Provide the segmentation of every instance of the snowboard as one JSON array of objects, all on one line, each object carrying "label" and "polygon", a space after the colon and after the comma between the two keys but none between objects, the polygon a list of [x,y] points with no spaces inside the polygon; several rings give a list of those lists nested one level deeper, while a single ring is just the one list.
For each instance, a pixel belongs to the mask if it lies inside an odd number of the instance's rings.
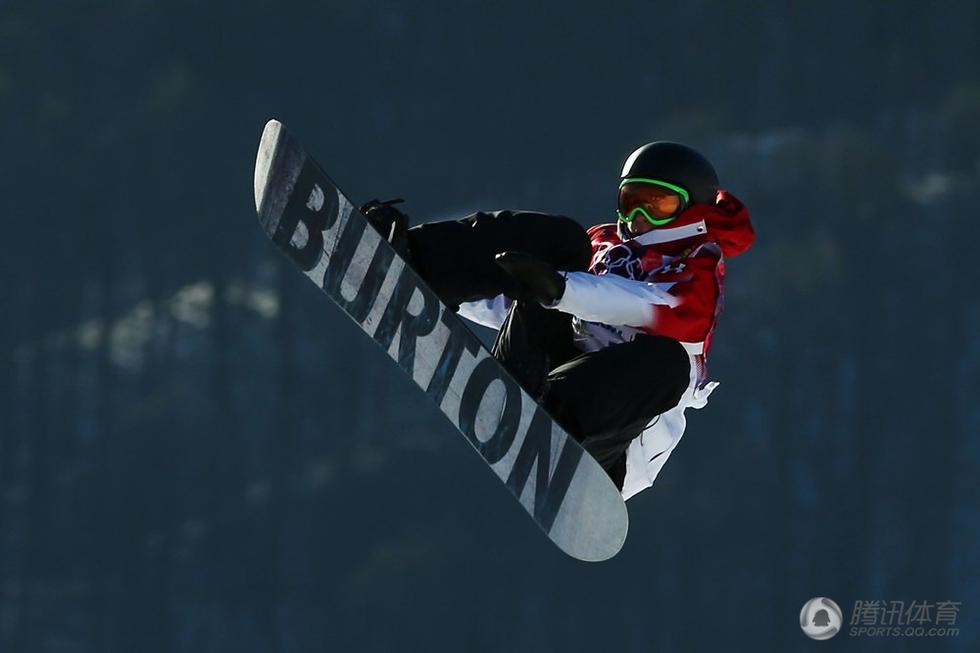
[{"label": "snowboard", "polygon": [[622,496],[600,465],[548,415],[493,356],[459,316],[443,302],[368,221],[278,121],[270,120],[264,129],[258,149],[254,177],[255,204],[261,226],[273,243],[404,370],[468,441],[547,536],[560,549],[578,560],[599,561],[615,556],[625,541],[629,519]]}]

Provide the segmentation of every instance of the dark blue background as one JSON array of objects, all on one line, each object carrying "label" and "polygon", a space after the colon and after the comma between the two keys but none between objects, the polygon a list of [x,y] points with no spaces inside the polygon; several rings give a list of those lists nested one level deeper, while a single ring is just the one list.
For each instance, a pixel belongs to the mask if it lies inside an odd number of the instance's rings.
[{"label": "dark blue background", "polygon": [[[977,650],[980,645],[980,409],[980,314],[975,253],[980,182],[980,5],[974,2],[806,3],[696,1],[682,3],[328,2],[46,2],[6,2],[0,10],[0,355],[0,651],[359,651]],[[688,433],[652,489],[631,500],[631,534],[623,552],[608,564],[578,564],[551,547],[456,432],[375,347],[277,253],[255,223],[251,171],[260,130],[270,116],[285,121],[356,201],[403,195],[416,221],[456,217],[477,209],[522,208],[569,214],[586,224],[612,220],[620,163],[634,146],[660,137],[688,142],[705,152],[753,213],[759,243],[728,266],[727,306],[712,349],[711,374],[722,382],[705,411],[691,413]],[[808,641],[798,629],[799,609],[812,596],[830,596],[850,615],[855,600],[962,601],[956,638]]]}]

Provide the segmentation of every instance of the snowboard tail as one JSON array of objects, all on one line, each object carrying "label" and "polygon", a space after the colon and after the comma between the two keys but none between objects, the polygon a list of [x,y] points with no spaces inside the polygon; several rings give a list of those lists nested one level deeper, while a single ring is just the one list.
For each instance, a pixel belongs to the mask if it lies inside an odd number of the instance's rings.
[{"label": "snowboard tail", "polygon": [[259,221],[268,237],[417,383],[467,439],[556,546],[577,559],[595,561],[611,558],[620,550],[628,530],[628,516],[621,494],[598,463],[541,408],[482,344],[453,310],[449,309],[354,206],[278,121],[270,120],[263,131],[256,160],[254,190]]}]

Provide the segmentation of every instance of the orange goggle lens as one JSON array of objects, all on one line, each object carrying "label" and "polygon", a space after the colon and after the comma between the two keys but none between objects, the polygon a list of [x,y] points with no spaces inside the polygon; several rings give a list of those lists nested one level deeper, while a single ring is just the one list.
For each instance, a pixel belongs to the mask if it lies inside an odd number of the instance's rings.
[{"label": "orange goggle lens", "polygon": [[684,197],[679,193],[667,187],[647,182],[630,182],[623,185],[619,191],[619,210],[621,218],[627,222],[631,222],[638,214],[645,213],[648,217],[660,220],[673,217],[681,211],[685,203]]}]

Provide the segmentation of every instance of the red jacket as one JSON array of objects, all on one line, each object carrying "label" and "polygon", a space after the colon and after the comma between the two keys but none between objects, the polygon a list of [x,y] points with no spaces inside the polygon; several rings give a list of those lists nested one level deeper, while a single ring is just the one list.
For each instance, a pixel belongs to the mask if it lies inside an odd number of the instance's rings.
[{"label": "red jacket", "polygon": [[692,355],[707,354],[716,321],[722,310],[725,258],[741,254],[752,245],[754,235],[748,211],[738,199],[726,191],[719,191],[714,205],[694,204],[670,224],[635,237],[623,232],[621,224],[597,225],[588,229],[594,251],[589,273],[568,273],[566,294],[555,308],[576,315],[576,330],[583,348],[596,349],[630,338],[636,331],[670,337],[680,341]]}]

